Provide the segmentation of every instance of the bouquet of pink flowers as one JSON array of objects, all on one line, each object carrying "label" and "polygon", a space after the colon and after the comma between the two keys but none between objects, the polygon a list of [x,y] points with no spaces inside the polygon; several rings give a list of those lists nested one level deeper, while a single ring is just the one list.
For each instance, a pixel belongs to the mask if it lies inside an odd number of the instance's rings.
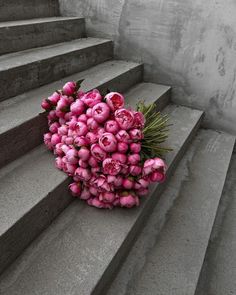
[{"label": "bouquet of pink flowers", "polygon": [[44,135],[44,141],[49,150],[53,151],[56,156],[56,167],[62,170],[74,179],[69,186],[72,195],[86,201],[90,205],[99,208],[125,207],[130,208],[139,205],[141,197],[148,194],[148,187],[151,182],[161,182],[165,181],[166,164],[160,157],[169,150],[159,146],[167,138],[167,117],[156,112],[155,104],[147,106],[143,103],[139,103],[136,110],[124,107],[125,101],[123,95],[117,92],[109,92],[103,97],[99,91],[95,89],[86,93],[79,90],[82,81],[66,83],[63,88],[42,101],[42,106],[48,113],[49,132]]}]

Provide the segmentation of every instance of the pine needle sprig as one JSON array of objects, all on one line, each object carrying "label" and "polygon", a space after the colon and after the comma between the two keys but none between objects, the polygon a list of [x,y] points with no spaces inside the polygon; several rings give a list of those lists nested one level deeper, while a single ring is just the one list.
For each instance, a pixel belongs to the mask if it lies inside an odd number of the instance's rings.
[{"label": "pine needle sprig", "polygon": [[145,105],[144,102],[139,102],[137,105],[137,111],[142,112],[145,118],[146,122],[143,131],[144,137],[142,140],[142,147],[141,154],[143,161],[149,158],[158,157],[163,157],[168,152],[172,150],[171,148],[164,147],[162,144],[166,141],[168,137],[169,127],[172,124],[168,124],[169,120],[168,115],[157,112],[156,109],[157,107],[155,103],[149,105]]}]

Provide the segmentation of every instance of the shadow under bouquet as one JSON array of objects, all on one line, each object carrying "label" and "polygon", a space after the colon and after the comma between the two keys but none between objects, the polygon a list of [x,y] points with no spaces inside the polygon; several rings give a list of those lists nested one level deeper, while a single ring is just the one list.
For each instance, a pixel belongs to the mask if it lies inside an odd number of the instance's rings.
[{"label": "shadow under bouquet", "polygon": [[103,96],[97,89],[84,93],[80,88],[82,81],[66,83],[61,90],[56,91],[50,96],[42,101],[42,107],[47,113],[49,132],[44,135],[44,141],[48,149],[54,152],[56,156],[56,167],[70,176],[74,180],[69,186],[72,195],[86,201],[88,205],[100,208],[126,207],[131,208],[140,204],[140,199],[148,195],[148,188],[151,182],[165,182],[166,165],[163,159],[164,154],[170,150],[161,146],[167,138],[168,128],[168,117],[156,111],[156,103],[147,105],[143,102],[139,102],[135,111],[125,106],[125,99],[123,95],[117,92],[109,92]]}]

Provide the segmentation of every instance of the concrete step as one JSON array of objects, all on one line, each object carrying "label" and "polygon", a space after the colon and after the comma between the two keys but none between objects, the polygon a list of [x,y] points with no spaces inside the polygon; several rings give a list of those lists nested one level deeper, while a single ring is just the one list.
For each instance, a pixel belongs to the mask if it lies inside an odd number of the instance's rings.
[{"label": "concrete step", "polygon": [[54,90],[61,88],[64,83],[73,80],[85,79],[82,86],[85,91],[91,90],[93,88],[97,88],[106,93],[107,88],[123,92],[142,80],[142,65],[136,63],[117,60],[108,61],[84,71],[62,79],[10,99],[0,102],[0,144],[1,148],[0,161],[0,167],[21,156],[41,143],[43,138],[43,134],[48,129],[47,122],[45,115],[42,115],[41,102],[42,98],[46,97],[51,94]]},{"label": "concrete step", "polygon": [[59,11],[58,2],[57,0],[29,0],[0,0],[0,21],[6,21],[26,19],[45,17],[55,16],[59,15]]},{"label": "concrete step", "polygon": [[76,72],[81,71],[105,61],[111,59],[113,55],[113,45],[111,41],[97,38],[85,38],[83,39],[79,39],[68,42],[38,48],[0,56],[0,82],[1,88],[0,97],[0,101],[32,89],[59,79]]},{"label": "concrete step", "polygon": [[57,43],[85,37],[85,22],[83,18],[75,17],[52,17],[48,18],[42,18],[26,20],[12,21],[4,22],[0,23],[0,55],[12,52],[20,51],[32,48],[49,45]]},{"label": "concrete step", "polygon": [[[202,266],[213,224],[222,192],[233,149],[235,138],[229,135],[209,130],[200,130],[170,181],[167,188],[161,197],[160,202],[156,207],[142,232],[136,242],[106,295],[119,295],[123,294],[136,295],[170,294],[181,295],[185,294],[194,295]],[[205,291],[201,294],[218,294],[217,292],[209,292]],[[231,294],[224,289],[219,294]],[[214,256],[217,261],[218,256]]]},{"label": "concrete step", "polygon": [[[51,226],[39,236],[1,277],[0,282],[0,291],[1,295],[24,294],[62,294],[78,294],[83,295],[92,294],[103,294],[103,289],[126,254],[145,219],[150,213],[166,185],[154,185],[148,198],[144,199],[141,207],[131,210],[122,210],[105,211],[89,207],[82,202],[76,200],[55,220]],[[202,112],[184,107],[178,107],[171,104],[164,109],[170,115],[171,129],[167,144],[175,150],[166,157],[168,165],[168,177],[173,171],[199,126],[202,116]],[[22,214],[15,204],[13,197],[7,197],[7,193],[3,193],[6,199],[11,201],[11,207],[6,201],[2,201],[3,205],[8,206],[5,212],[9,212],[12,205],[17,212],[18,224],[20,223],[19,218]],[[24,228],[24,232],[32,232],[34,223],[27,221],[28,228]],[[24,208],[24,197],[16,198],[20,204],[20,208]],[[5,229],[15,225],[2,220],[1,224],[5,224]],[[16,245],[23,245],[20,241],[13,238],[14,242],[14,248],[16,251]],[[0,255],[6,257],[6,249],[1,248]],[[10,174],[15,179],[14,183],[21,183],[19,179]],[[30,189],[34,187],[31,173]],[[7,245],[8,253],[12,253],[11,248]],[[1,189],[10,190],[5,186],[1,185]],[[39,226],[36,214],[35,225]],[[44,185],[39,176],[37,181]],[[0,215],[9,220],[4,213]],[[8,187],[11,181],[7,177]],[[38,165],[34,162],[34,167]],[[137,99],[137,95],[133,100]]]},{"label": "concrete step", "polygon": [[[55,169],[53,162],[53,157],[43,145],[28,153],[0,170],[0,237],[0,272],[7,265],[23,250],[25,246],[37,236],[54,218],[71,200],[67,193],[67,188],[68,180],[65,174]],[[157,97],[153,97],[157,103],[162,100],[162,96]],[[151,84],[146,84],[149,89]],[[13,182],[14,186],[8,184]],[[41,173],[44,176],[41,178]]]},{"label": "concrete step", "polygon": [[205,259],[195,295],[199,295],[212,294],[216,295],[229,294],[233,295],[236,291],[236,257],[235,259],[236,251],[236,230],[235,232],[236,224],[236,175],[235,173],[236,169],[236,154],[233,154],[228,172],[224,189],[211,235]]}]

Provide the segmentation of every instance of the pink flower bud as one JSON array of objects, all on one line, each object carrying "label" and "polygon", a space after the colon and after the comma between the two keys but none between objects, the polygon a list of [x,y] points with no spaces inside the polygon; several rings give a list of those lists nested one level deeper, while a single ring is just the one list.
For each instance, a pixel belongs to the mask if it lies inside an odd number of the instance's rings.
[{"label": "pink flower bud", "polygon": [[85,136],[87,134],[88,130],[87,125],[83,122],[79,121],[78,123],[77,121],[76,128],[76,134],[79,136]]},{"label": "pink flower bud", "polygon": [[62,170],[64,168],[64,164],[62,158],[61,157],[57,157],[55,160],[55,164],[58,169]]},{"label": "pink flower bud", "polygon": [[141,130],[139,129],[133,129],[129,131],[130,138],[133,140],[141,140],[143,138],[143,134]]},{"label": "pink flower bud", "polygon": [[131,165],[129,169],[130,174],[134,176],[137,176],[141,174],[142,172],[142,168],[138,166],[134,165]]},{"label": "pink flower bud", "polygon": [[112,159],[118,161],[123,164],[126,163],[127,159],[127,156],[125,154],[119,153],[113,153],[112,155]]},{"label": "pink flower bud", "polygon": [[113,158],[106,158],[103,162],[102,164],[103,168],[103,173],[106,174],[111,175],[115,175],[119,174],[122,168],[122,167],[121,163],[117,161],[112,159]]},{"label": "pink flower bud", "polygon": [[99,139],[99,144],[102,149],[107,152],[112,152],[116,151],[117,145],[117,141],[114,135],[110,133],[104,133]]},{"label": "pink flower bud", "polygon": [[88,168],[88,163],[87,162],[82,160],[81,158],[78,163],[80,167],[84,168]]},{"label": "pink flower bud", "polygon": [[120,197],[120,203],[121,207],[124,207],[131,208],[135,206],[138,206],[139,204],[139,200],[137,196],[134,196],[130,194],[123,196]]},{"label": "pink flower bud", "polygon": [[66,155],[66,159],[69,164],[77,164],[78,162],[77,151],[74,149],[69,149],[71,150],[67,151]]},{"label": "pink flower bud", "polygon": [[126,109],[117,109],[115,113],[115,119],[119,125],[121,129],[126,130],[127,130],[133,127],[134,121],[134,116],[132,112]]},{"label": "pink flower bud", "polygon": [[148,194],[149,190],[146,188],[142,188],[138,190],[136,190],[136,193],[140,196],[146,196]]},{"label": "pink flower bud", "polygon": [[72,145],[74,141],[73,137],[66,137],[65,142],[65,144],[70,145]]},{"label": "pink flower bud", "polygon": [[97,135],[92,132],[88,132],[86,135],[86,139],[87,139],[90,145],[95,143],[99,140],[98,139]]},{"label": "pink flower bud", "polygon": [[90,91],[85,94],[84,95],[81,99],[87,106],[91,108],[95,105],[101,102],[102,101],[102,97],[100,93],[97,89],[93,89],[95,90]]},{"label": "pink flower bud", "polygon": [[80,198],[80,199],[84,200],[88,200],[91,196],[91,193],[90,193],[88,188],[84,187],[81,193]]},{"label": "pink flower bud", "polygon": [[59,126],[60,128],[60,124],[57,122],[55,122],[51,124],[49,128],[50,132],[55,133],[59,132],[58,131]]},{"label": "pink flower bud", "polygon": [[139,143],[131,143],[130,146],[131,153],[132,152],[136,154],[140,153],[141,149],[141,144]]},{"label": "pink flower bud", "polygon": [[58,134],[62,136],[65,135],[69,134],[68,133],[68,129],[67,125],[62,125],[62,126],[58,128]]},{"label": "pink flower bud", "polygon": [[65,171],[69,176],[73,176],[77,167],[78,166],[68,163],[66,163],[65,166]]},{"label": "pink flower bud", "polygon": [[67,82],[63,87],[63,92],[64,94],[69,96],[73,94],[74,94],[74,93],[76,90],[76,83],[74,82]]},{"label": "pink flower bud", "polygon": [[48,97],[48,101],[53,105],[56,106],[58,101],[59,101],[61,96],[58,92],[54,92],[51,96]]},{"label": "pink flower bud", "polygon": [[97,104],[92,108],[92,116],[98,123],[102,123],[107,120],[110,114],[110,110],[107,104],[102,102]]},{"label": "pink flower bud", "polygon": [[128,143],[130,141],[130,137],[128,133],[124,130],[120,130],[116,135],[116,139],[120,142],[124,143]]},{"label": "pink flower bud", "polygon": [[93,118],[89,118],[87,121],[87,125],[89,130],[93,131],[98,129],[99,125],[97,121]]},{"label": "pink flower bud", "polygon": [[51,110],[48,114],[47,118],[49,119],[47,120],[52,120],[52,121],[57,119],[56,111],[55,110]]},{"label": "pink flower bud", "polygon": [[130,163],[132,165],[136,165],[140,162],[141,158],[139,154],[131,154],[133,155],[129,155],[128,158],[128,163]]},{"label": "pink flower bud", "polygon": [[114,120],[110,120],[105,123],[105,128],[106,132],[113,133],[111,134],[116,134],[119,130],[119,128],[118,123]]},{"label": "pink flower bud", "polygon": [[81,184],[79,183],[74,183],[76,182],[72,183],[69,185],[69,188],[73,196],[78,197],[80,196],[81,192]]},{"label": "pink flower bud", "polygon": [[166,177],[164,173],[165,172],[157,171],[155,172],[154,172],[151,174],[149,179],[151,180],[149,181],[155,182],[159,182],[161,183],[165,181]]},{"label": "pink flower bud", "polygon": [[62,148],[63,144],[62,143],[58,143],[58,145],[57,143],[54,149],[54,154],[58,155],[59,156],[63,156],[64,152],[63,154]]},{"label": "pink flower bud", "polygon": [[133,113],[134,117],[134,128],[144,128],[145,124],[145,119],[144,115],[140,112],[135,112]]},{"label": "pink flower bud", "polygon": [[125,178],[127,179],[123,179],[123,183],[122,184],[124,188],[129,190],[133,188],[134,186],[134,182],[133,178]]},{"label": "pink flower bud", "polygon": [[121,93],[115,92],[111,92],[109,93],[105,96],[105,98],[106,102],[112,111],[114,111],[116,110],[124,107],[124,99],[123,95],[119,94]]},{"label": "pink flower bud", "polygon": [[93,187],[94,186],[89,186],[89,192],[94,196],[98,197],[99,196],[99,192],[98,192],[97,188]]},{"label": "pink flower bud", "polygon": [[88,139],[87,141],[86,137],[82,136],[77,136],[74,140],[74,144],[79,147],[80,146],[85,146],[89,144]]},{"label": "pink flower bud", "polygon": [[81,147],[79,151],[78,150],[78,154],[79,158],[83,160],[83,161],[87,161],[90,157],[90,151],[85,147]]},{"label": "pink flower bud", "polygon": [[67,145],[63,144],[61,147],[62,150],[65,155],[70,149]]},{"label": "pink flower bud", "polygon": [[97,144],[93,144],[91,147],[91,153],[94,158],[98,161],[103,161],[106,157],[107,155],[105,151]]},{"label": "pink flower bud", "polygon": [[96,159],[92,156],[91,156],[88,161],[88,164],[93,168],[94,168],[98,167],[98,163]]},{"label": "pink flower bud", "polygon": [[76,101],[71,104],[70,109],[72,113],[72,114],[76,115],[80,115],[84,112],[85,108],[85,106],[83,102],[82,101],[77,99]]},{"label": "pink flower bud", "polygon": [[87,123],[88,118],[85,114],[81,114],[78,118],[78,122],[79,121],[86,123]]},{"label": "pink flower bud", "polygon": [[110,204],[105,204],[105,203],[100,201],[99,199],[95,198],[90,198],[87,202],[88,205],[101,209],[103,208],[106,209],[112,209],[112,205]]},{"label": "pink flower bud", "polygon": [[52,145],[55,145],[61,142],[61,136],[57,134],[53,134],[51,138],[51,141]]},{"label": "pink flower bud", "polygon": [[79,168],[76,169],[75,174],[81,181],[89,181],[92,175],[91,174],[91,173],[89,169],[79,167]]},{"label": "pink flower bud", "polygon": [[105,203],[112,203],[115,199],[115,194],[111,192],[104,192],[99,195],[99,200]]},{"label": "pink flower bud", "polygon": [[129,147],[127,143],[122,142],[118,142],[117,147],[117,151],[121,153],[126,154],[127,150],[128,152]]},{"label": "pink flower bud", "polygon": [[86,116],[89,118],[93,117],[92,116],[92,108],[88,108],[86,112]]},{"label": "pink flower bud", "polygon": [[48,111],[52,109],[52,105],[45,99],[44,98],[41,104],[41,106],[44,110]]}]

